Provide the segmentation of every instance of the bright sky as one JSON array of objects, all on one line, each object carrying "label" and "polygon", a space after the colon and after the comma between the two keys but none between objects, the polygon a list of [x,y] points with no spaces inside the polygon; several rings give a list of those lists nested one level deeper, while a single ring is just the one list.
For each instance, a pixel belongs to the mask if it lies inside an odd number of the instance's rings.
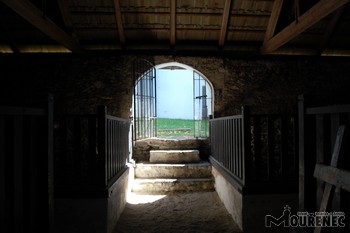
[{"label": "bright sky", "polygon": [[162,69],[158,69],[157,72],[157,114],[159,118],[187,119],[193,119],[193,71],[187,70],[178,70]]}]

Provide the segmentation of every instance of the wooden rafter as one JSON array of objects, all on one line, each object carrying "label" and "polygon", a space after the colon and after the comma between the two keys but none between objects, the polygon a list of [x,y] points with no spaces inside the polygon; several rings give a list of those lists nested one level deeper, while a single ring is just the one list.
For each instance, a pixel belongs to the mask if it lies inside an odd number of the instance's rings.
[{"label": "wooden rafter", "polygon": [[176,41],[176,0],[171,0],[170,3],[170,45],[173,46],[175,45]]},{"label": "wooden rafter", "polygon": [[334,13],[330,21],[327,26],[325,33],[322,38],[319,47],[318,54],[321,55],[323,51],[329,42],[331,37],[343,13],[345,6],[343,6],[340,8],[335,12]]},{"label": "wooden rafter", "polygon": [[73,30],[73,25],[71,13],[70,14],[69,8],[68,1],[64,0],[58,0],[58,3],[59,7],[62,17],[63,20],[65,24],[66,28],[72,32]]},{"label": "wooden rafter", "polygon": [[298,22],[295,21],[286,27],[273,37],[264,43],[260,51],[264,53],[272,52],[299,35],[303,32],[328,15],[341,7],[345,4],[349,2],[350,0],[336,0],[338,1],[332,0],[333,1],[327,0],[321,0],[305,13],[299,17]]},{"label": "wooden rafter", "polygon": [[124,29],[121,10],[120,4],[120,0],[114,0],[115,13],[116,19],[117,27],[119,38],[119,40],[122,46],[125,46],[126,41]]},{"label": "wooden rafter", "polygon": [[43,17],[43,13],[36,7],[32,3],[27,0],[0,0],[2,2],[22,17],[49,37],[61,44],[67,48],[72,51],[79,51],[80,47],[79,46],[75,39],[70,36],[63,30],[47,17]]},{"label": "wooden rafter", "polygon": [[274,35],[276,26],[279,18],[283,3],[283,0],[275,0],[271,14],[268,24],[265,36],[264,41],[265,42],[271,39],[273,36]]},{"label": "wooden rafter", "polygon": [[222,19],[221,29],[220,33],[219,44],[220,47],[224,46],[224,45],[226,38],[228,28],[228,24],[230,15],[232,0],[226,0],[225,3]]}]

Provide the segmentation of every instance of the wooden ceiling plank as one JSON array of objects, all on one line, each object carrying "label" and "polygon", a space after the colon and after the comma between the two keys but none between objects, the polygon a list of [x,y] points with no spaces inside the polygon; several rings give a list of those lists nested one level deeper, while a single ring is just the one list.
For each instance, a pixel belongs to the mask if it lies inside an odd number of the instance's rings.
[{"label": "wooden ceiling plank", "polygon": [[220,33],[219,44],[220,47],[224,46],[224,45],[226,38],[227,33],[228,25],[231,9],[232,0],[226,0],[225,3],[222,19],[221,29]]},{"label": "wooden ceiling plank", "polygon": [[340,8],[335,12],[334,13],[330,21],[327,26],[325,33],[322,38],[320,44],[318,52],[318,55],[321,55],[323,51],[329,42],[332,35],[343,13],[345,6],[343,6]]},{"label": "wooden ceiling plank", "polygon": [[14,11],[19,15],[41,31],[42,32],[54,40],[63,45],[67,48],[72,51],[80,51],[79,45],[75,39],[70,36],[63,30],[47,17],[43,17],[43,13],[30,2],[27,0],[0,0],[2,2]]},{"label": "wooden ceiling plank", "polygon": [[170,45],[173,46],[175,45],[176,41],[176,0],[170,0]]},{"label": "wooden ceiling plank", "polygon": [[264,40],[264,43],[272,38],[275,32],[275,29],[279,18],[283,3],[283,0],[275,0],[271,14],[268,24]]},{"label": "wooden ceiling plank", "polygon": [[298,22],[294,21],[269,40],[264,43],[261,49],[261,53],[267,53],[272,52],[276,50],[280,47],[299,35],[303,32],[328,15],[341,7],[345,4],[349,2],[350,0],[340,0],[334,1],[326,0],[322,0],[317,3],[309,10],[299,17]]},{"label": "wooden ceiling plank", "polygon": [[124,29],[122,17],[122,14],[120,4],[120,0],[114,0],[115,15],[116,19],[117,27],[119,38],[119,40],[122,46],[125,46],[126,42],[126,39]]}]

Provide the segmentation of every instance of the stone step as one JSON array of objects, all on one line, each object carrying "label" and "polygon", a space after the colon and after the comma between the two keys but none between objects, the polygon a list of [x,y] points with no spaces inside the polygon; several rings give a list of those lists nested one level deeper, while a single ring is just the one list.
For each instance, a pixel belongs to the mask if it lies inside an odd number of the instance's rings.
[{"label": "stone step", "polygon": [[146,194],[160,194],[164,193],[187,192],[192,192],[211,191],[215,191],[214,185],[214,181],[210,178],[176,179],[144,179],[136,178],[132,187],[132,191],[136,193]]},{"label": "stone step", "polygon": [[206,162],[202,162],[195,164],[146,164],[144,163],[140,164],[136,164],[135,171],[135,178],[208,178],[212,177],[211,168],[210,163]]},{"label": "stone step", "polygon": [[201,160],[199,155],[199,151],[197,150],[151,150],[150,153],[150,162],[153,163],[197,163]]}]

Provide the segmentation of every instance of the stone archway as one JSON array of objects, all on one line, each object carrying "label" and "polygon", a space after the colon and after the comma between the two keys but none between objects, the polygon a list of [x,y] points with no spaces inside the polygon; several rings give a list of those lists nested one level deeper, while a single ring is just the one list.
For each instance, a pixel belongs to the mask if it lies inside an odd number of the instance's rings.
[{"label": "stone archway", "polygon": [[[187,130],[191,130],[192,136],[197,137],[209,137],[209,128],[208,119],[213,115],[214,109],[214,89],[212,83],[206,78],[204,74],[190,66],[181,63],[175,62],[170,62],[166,63],[162,63],[154,66],[157,71],[157,80],[161,80],[159,75],[165,70],[170,70],[167,74],[175,72],[185,71],[189,73],[191,78],[189,84],[186,80],[186,85],[191,85],[191,93],[182,93],[183,96],[189,96],[186,104],[192,103],[192,109],[191,122],[193,123],[193,127],[184,128],[180,128],[176,129],[181,133],[181,129],[186,136]],[[164,105],[165,100],[161,99],[162,97],[157,94],[158,101],[159,101],[164,104],[161,105],[157,106],[158,112],[162,112],[162,109],[159,109]],[[172,99],[167,106],[175,107],[174,109],[180,111],[180,107],[176,107],[175,104],[177,100]],[[188,86],[184,86],[175,92],[179,92],[184,91],[185,88],[188,92]],[[175,77],[179,80],[182,78],[181,85],[185,85],[183,77]],[[162,128],[159,135],[165,135]],[[173,82],[171,88],[176,86]],[[179,97],[180,93],[177,93],[178,98]],[[166,97],[167,100],[171,97]],[[157,114],[158,118],[161,115]],[[163,120],[161,117],[159,121]],[[185,125],[187,123],[182,123]],[[161,82],[157,82],[157,84]]]}]

